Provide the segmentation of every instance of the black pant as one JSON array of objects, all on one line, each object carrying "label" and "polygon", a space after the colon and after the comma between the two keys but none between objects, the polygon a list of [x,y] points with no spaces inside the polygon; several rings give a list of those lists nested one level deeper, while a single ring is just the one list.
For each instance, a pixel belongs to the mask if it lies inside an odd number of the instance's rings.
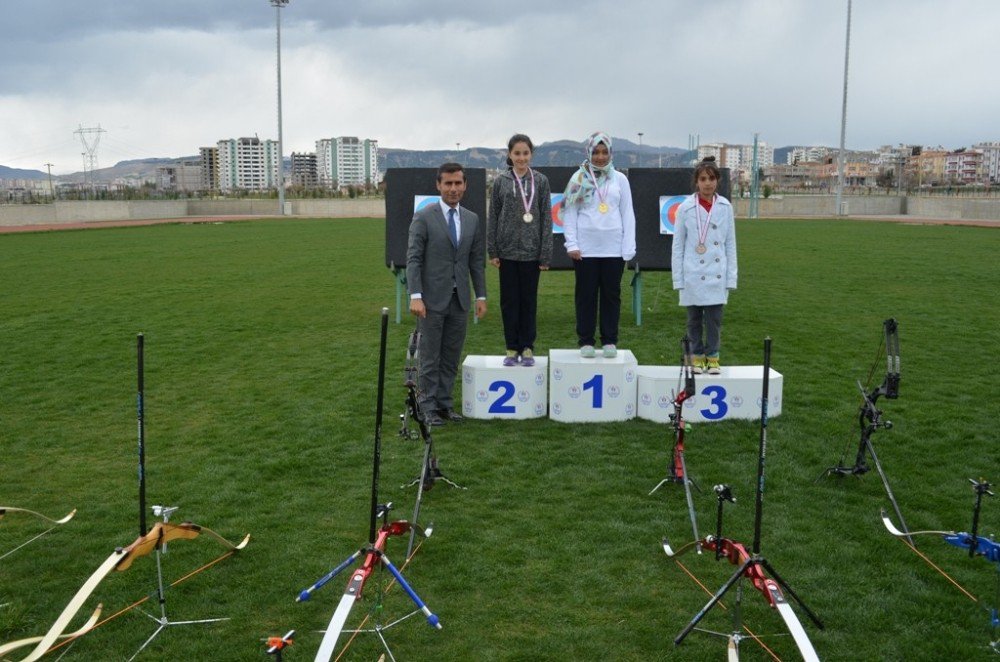
[{"label": "black pant", "polygon": [[625,261],[619,257],[596,257],[574,260],[575,278],[576,327],[579,346],[595,345],[595,320],[598,310],[598,298],[600,303],[600,332],[602,344],[617,344],[621,303],[621,279],[624,271]]},{"label": "black pant", "polygon": [[537,304],[537,292],[540,273],[538,261],[517,261],[501,259],[499,270],[500,282],[500,304],[503,322],[506,348],[518,352],[528,349],[532,349],[536,336]]}]

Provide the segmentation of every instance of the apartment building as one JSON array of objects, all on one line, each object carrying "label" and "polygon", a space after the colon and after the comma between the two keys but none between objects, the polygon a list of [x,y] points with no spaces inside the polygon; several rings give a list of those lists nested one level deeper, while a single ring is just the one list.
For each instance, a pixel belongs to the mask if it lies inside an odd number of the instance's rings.
[{"label": "apartment building", "polygon": [[340,188],[348,186],[359,186],[378,183],[379,178],[377,163],[377,141],[372,139],[360,139],[356,137],[343,136],[316,141],[316,172],[319,185],[330,188]]},{"label": "apartment building", "polygon": [[948,183],[958,183],[969,184],[978,182],[981,167],[983,160],[983,152],[974,149],[968,150],[963,148],[949,153],[945,156],[945,177]]},{"label": "apartment building", "polygon": [[269,140],[260,140],[257,136],[224,140],[217,142],[218,156],[218,187],[220,191],[243,190],[264,190],[277,187],[279,162],[277,141]]},{"label": "apartment building", "polygon": [[315,153],[299,153],[293,152],[291,155],[291,181],[292,185],[306,188],[314,188],[318,185],[317,170],[317,158]]},{"label": "apartment building", "polygon": [[201,147],[199,149],[201,164],[201,176],[200,189],[206,191],[214,191],[219,189],[218,160],[219,147]]},{"label": "apartment building", "polygon": [[973,149],[982,152],[981,177],[981,183],[996,184],[1000,183],[1000,142],[984,142],[973,145]]},{"label": "apartment building", "polygon": [[[754,144],[747,145],[720,143],[710,143],[698,146],[698,161],[702,160],[708,156],[714,156],[720,168],[729,168],[733,182],[748,182],[752,176]],[[758,141],[757,146],[757,163],[759,169],[770,168],[774,163],[774,149],[768,146],[766,142]]]}]

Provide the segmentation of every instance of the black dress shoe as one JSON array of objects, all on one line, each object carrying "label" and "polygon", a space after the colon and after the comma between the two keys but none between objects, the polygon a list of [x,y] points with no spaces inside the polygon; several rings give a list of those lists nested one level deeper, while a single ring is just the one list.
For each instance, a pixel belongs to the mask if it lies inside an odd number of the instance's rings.
[{"label": "black dress shoe", "polygon": [[446,421],[456,422],[460,422],[464,420],[463,416],[453,409],[441,409],[436,412],[440,418]]},{"label": "black dress shoe", "polygon": [[439,426],[445,425],[445,420],[440,417],[436,412],[428,412],[423,414],[424,421],[425,425],[434,427]]}]

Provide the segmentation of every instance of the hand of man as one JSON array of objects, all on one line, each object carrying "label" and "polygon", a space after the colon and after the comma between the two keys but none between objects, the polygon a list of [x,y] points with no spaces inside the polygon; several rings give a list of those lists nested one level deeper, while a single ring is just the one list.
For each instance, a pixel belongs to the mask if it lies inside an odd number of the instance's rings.
[{"label": "hand of man", "polygon": [[495,267],[499,267],[501,262],[499,258],[494,258],[490,259],[490,264],[491,264]]},{"label": "hand of man", "polygon": [[582,259],[582,255],[580,250],[574,250],[572,251],[568,251],[568,254],[571,259],[576,260],[578,261]]},{"label": "hand of man", "polygon": [[539,270],[544,271],[546,271],[550,269],[549,265],[544,265],[540,264],[539,266]]},{"label": "hand of man", "polygon": [[487,308],[487,304],[486,300],[478,299],[475,303],[475,310],[477,318],[481,319],[486,316]]},{"label": "hand of man", "polygon": [[422,299],[410,299],[410,313],[420,318],[426,318],[426,308],[424,303]]}]

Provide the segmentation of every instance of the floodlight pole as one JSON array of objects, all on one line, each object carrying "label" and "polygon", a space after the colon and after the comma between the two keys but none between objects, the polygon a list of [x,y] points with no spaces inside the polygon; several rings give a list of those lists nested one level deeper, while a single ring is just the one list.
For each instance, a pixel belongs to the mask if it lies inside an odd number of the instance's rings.
[{"label": "floodlight pole", "polygon": [[642,138],[644,134],[643,132],[638,132],[639,143],[638,158],[638,166],[642,168]]},{"label": "floodlight pole", "polygon": [[847,101],[848,83],[851,12],[852,1],[848,0],[847,9],[847,20],[844,73],[840,146],[838,154],[838,180],[835,215],[839,216],[843,215],[842,206],[842,201],[845,178],[845,145]]},{"label": "floodlight pole", "polygon": [[279,215],[284,215],[285,203],[283,156],[282,101],[281,68],[281,31],[280,10],[288,4],[290,0],[270,0],[271,5],[276,8],[276,28],[277,40],[276,44],[277,56],[276,64],[277,72],[277,109],[278,131],[278,178],[277,185],[278,189]]}]

